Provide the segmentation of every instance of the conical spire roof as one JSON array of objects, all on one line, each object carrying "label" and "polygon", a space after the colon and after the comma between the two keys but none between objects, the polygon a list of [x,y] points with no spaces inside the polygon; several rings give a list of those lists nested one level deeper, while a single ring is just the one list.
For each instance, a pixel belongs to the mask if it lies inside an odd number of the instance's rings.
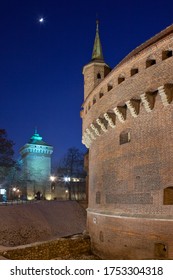
[{"label": "conical spire roof", "polygon": [[96,24],[96,34],[94,44],[92,55],[92,61],[95,60],[103,62],[104,60],[103,56],[101,43],[99,35],[99,22],[97,19]]}]

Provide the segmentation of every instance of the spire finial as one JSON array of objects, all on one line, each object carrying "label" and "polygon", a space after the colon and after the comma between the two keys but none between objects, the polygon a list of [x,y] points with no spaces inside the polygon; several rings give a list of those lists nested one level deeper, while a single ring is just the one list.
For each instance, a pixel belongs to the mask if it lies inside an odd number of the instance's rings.
[{"label": "spire finial", "polygon": [[96,32],[100,31],[99,30],[99,20],[97,18],[96,23]]},{"label": "spire finial", "polygon": [[92,60],[95,60],[103,62],[104,60],[102,50],[102,48],[99,35],[99,21],[97,18],[96,23],[96,34],[94,44],[92,55]]},{"label": "spire finial", "polygon": [[37,134],[37,127],[35,125],[35,134]]}]

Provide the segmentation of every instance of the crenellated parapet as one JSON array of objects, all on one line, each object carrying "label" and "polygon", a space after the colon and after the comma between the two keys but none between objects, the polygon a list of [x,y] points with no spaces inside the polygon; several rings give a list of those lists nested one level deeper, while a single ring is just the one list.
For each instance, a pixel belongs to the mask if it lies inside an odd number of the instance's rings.
[{"label": "crenellated parapet", "polygon": [[115,114],[119,120],[120,122],[124,123],[126,118],[126,109],[127,108],[123,107],[117,106],[119,107],[116,107],[112,110],[116,113]]},{"label": "crenellated parapet", "polygon": [[107,132],[107,121],[104,119],[99,117],[99,118],[96,119],[96,123],[98,124],[103,132]]},{"label": "crenellated parapet", "polygon": [[147,92],[143,94],[141,94],[141,100],[143,104],[145,109],[147,112],[151,112],[154,107],[154,98],[152,94],[152,93]]},{"label": "crenellated parapet", "polygon": [[132,100],[127,101],[126,103],[127,107],[130,111],[131,115],[136,118],[138,116],[140,107],[140,100],[130,99]]},{"label": "crenellated parapet", "polygon": [[114,113],[110,113],[108,112],[104,114],[104,117],[105,119],[108,123],[111,128],[115,128],[115,122],[116,118]]},{"label": "crenellated parapet", "polygon": [[116,128],[116,122],[118,121],[123,124],[126,120],[127,116],[127,111],[128,109],[132,117],[137,118],[140,114],[140,106],[143,105],[147,113],[150,113],[154,109],[157,92],[160,96],[163,106],[167,106],[171,104],[173,100],[173,84],[166,84],[159,87],[158,87],[157,91],[151,92],[146,92],[140,95],[140,98],[136,99],[132,99],[128,100],[125,102],[125,106],[117,106],[113,108],[109,108],[109,110],[101,115],[105,116],[104,117],[100,116],[93,121],[83,134],[82,143],[86,145],[87,148],[89,148],[93,141],[94,141],[103,134],[107,132],[109,128]]},{"label": "crenellated parapet", "polygon": [[90,126],[91,128],[97,136],[98,136],[102,135],[100,134],[100,130],[98,124],[91,124]]},{"label": "crenellated parapet", "polygon": [[170,104],[172,102],[173,98],[173,88],[172,84],[165,84],[167,85],[160,86],[158,89],[159,94],[161,98],[163,105],[166,106]]},{"label": "crenellated parapet", "polygon": [[88,148],[89,148],[92,142],[92,140],[88,134],[89,133],[85,132],[84,133],[82,137],[82,143]]}]

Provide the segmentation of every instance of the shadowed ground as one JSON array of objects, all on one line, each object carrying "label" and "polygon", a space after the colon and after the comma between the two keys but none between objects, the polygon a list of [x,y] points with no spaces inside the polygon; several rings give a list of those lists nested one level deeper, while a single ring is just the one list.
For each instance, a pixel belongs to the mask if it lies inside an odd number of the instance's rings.
[{"label": "shadowed ground", "polygon": [[4,206],[0,206],[0,245],[7,246],[15,246],[37,242],[42,241],[50,240],[57,237],[62,237],[76,234],[81,233],[86,229],[86,210],[82,207],[75,201],[40,201],[30,204],[12,205]]}]

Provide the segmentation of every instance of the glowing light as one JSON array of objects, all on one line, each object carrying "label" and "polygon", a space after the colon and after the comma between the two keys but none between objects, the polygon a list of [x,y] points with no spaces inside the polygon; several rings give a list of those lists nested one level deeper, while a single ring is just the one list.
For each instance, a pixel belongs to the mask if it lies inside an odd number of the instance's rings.
[{"label": "glowing light", "polygon": [[4,189],[0,189],[0,193],[1,195],[5,195],[6,194],[6,190]]},{"label": "glowing light", "polygon": [[56,177],[54,176],[50,176],[50,179],[53,183],[55,181]]},{"label": "glowing light", "polygon": [[51,200],[51,195],[50,194],[46,194],[45,196],[46,200]]},{"label": "glowing light", "polygon": [[44,22],[44,18],[42,16],[40,19],[39,17],[39,22],[42,23]]},{"label": "glowing light", "polygon": [[64,177],[64,181],[66,182],[70,182],[70,177]]}]

